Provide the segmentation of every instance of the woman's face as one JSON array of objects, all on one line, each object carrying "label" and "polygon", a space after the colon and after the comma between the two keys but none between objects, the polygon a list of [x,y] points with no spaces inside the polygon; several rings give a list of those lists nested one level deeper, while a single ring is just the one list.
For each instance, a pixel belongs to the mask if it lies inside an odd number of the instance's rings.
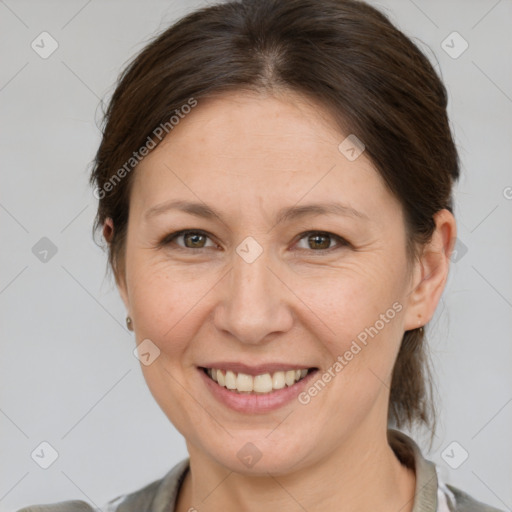
[{"label": "woman's face", "polygon": [[[232,470],[242,472],[279,474],[319,461],[363,436],[367,440],[386,429],[391,372],[404,331],[418,326],[418,315],[410,300],[418,272],[407,273],[405,228],[402,209],[364,153],[358,157],[345,140],[324,111],[290,94],[287,100],[240,93],[201,102],[134,171],[126,249],[126,272],[120,290],[134,325],[137,344],[144,342],[142,370],[152,394],[169,419],[186,438],[189,449]],[[258,393],[240,393],[215,383],[202,368],[222,369],[226,386],[257,384]],[[318,369],[294,385],[291,369]],[[173,238],[169,235],[182,230],[192,231]],[[183,208],[169,206],[179,200]],[[267,393],[270,384],[279,389]]]}]

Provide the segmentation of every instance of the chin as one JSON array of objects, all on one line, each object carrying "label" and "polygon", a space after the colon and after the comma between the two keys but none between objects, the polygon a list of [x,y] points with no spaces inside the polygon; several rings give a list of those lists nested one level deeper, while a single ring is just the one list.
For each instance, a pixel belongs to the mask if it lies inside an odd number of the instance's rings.
[{"label": "chin", "polygon": [[251,434],[237,436],[229,440],[229,446],[221,446],[207,449],[212,459],[229,470],[239,474],[255,476],[268,476],[268,473],[275,476],[288,474],[293,471],[300,469],[299,464],[304,462],[308,455],[307,449],[302,443],[300,451],[293,445],[285,446],[281,441],[268,439],[268,431],[262,432],[258,436],[253,430]]}]

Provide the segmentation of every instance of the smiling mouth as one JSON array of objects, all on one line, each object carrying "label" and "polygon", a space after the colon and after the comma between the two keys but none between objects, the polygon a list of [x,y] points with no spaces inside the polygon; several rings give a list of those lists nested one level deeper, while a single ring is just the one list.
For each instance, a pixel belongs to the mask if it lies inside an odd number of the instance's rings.
[{"label": "smiling mouth", "polygon": [[273,392],[287,387],[291,387],[311,373],[316,372],[318,368],[300,369],[284,371],[279,371],[252,376],[244,373],[218,369],[201,367],[201,369],[206,375],[220,386],[225,388],[230,391],[241,394],[269,394]]}]

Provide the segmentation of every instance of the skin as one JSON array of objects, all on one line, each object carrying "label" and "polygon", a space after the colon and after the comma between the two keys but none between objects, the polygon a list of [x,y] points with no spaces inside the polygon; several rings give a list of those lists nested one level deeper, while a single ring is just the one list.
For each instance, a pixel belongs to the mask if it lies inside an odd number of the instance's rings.
[{"label": "skin", "polygon": [[[193,507],[199,510],[290,511],[303,510],[314,511],[413,510],[415,472],[402,466],[387,442],[387,413],[392,369],[404,331],[426,324],[433,316],[447,279],[456,226],[453,215],[445,209],[435,215],[436,231],[420,258],[407,267],[404,218],[401,205],[388,189],[364,152],[351,162],[337,148],[345,137],[322,108],[292,93],[271,96],[244,92],[202,100],[136,168],[131,194],[124,274],[115,277],[123,300],[133,321],[137,344],[148,337],[161,352],[150,366],[140,365],[149,388],[165,414],[186,439],[191,468],[180,491],[176,510],[183,512]],[[403,308],[306,406],[295,400],[272,413],[248,414],[233,411],[215,400],[204,384],[196,367],[200,363],[223,360],[259,363],[286,361],[326,371],[364,328],[373,325],[397,300]],[[311,215],[276,225],[276,212],[283,206],[339,201],[367,215],[368,220],[330,214]],[[204,219],[174,209],[146,219],[148,209],[172,199],[199,201],[218,209],[222,218]],[[250,265],[236,253],[236,247],[250,235],[264,250]],[[236,454],[248,441],[254,444],[263,456],[251,469],[242,464]],[[164,246],[158,244],[166,235],[184,229],[204,230],[209,237],[188,240],[182,236]],[[308,241],[307,231],[322,231],[343,237],[350,245],[341,245],[334,236]],[[109,218],[103,229],[107,241],[115,228]]]}]

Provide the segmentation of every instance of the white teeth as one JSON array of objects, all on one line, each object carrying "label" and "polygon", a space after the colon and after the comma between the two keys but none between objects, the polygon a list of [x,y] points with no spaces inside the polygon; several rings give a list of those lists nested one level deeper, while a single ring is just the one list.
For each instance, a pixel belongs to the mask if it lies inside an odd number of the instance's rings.
[{"label": "white teeth", "polygon": [[255,376],[253,380],[253,390],[257,392],[263,393],[267,393],[273,390],[273,384],[272,377],[267,372],[266,374]]},{"label": "white teeth", "polygon": [[225,377],[225,387],[228,389],[232,389],[232,390],[236,389],[237,385],[236,384],[236,375],[231,371],[227,371]]},{"label": "white teeth", "polygon": [[294,384],[295,380],[295,372],[294,370],[290,370],[285,373],[285,382],[287,386],[290,386]]},{"label": "white teeth", "polygon": [[275,372],[272,377],[272,388],[278,390],[276,389],[281,389],[285,387],[286,383],[285,382],[285,373],[282,371],[278,371],[280,372]]},{"label": "white teeth", "polygon": [[308,374],[308,369],[301,369],[285,371],[278,371],[271,374],[267,373],[254,376],[242,373],[236,373],[229,370],[225,371],[218,369],[209,368],[206,373],[221,386],[233,391],[237,391],[241,393],[269,393],[275,390],[282,389],[287,386],[291,386]]},{"label": "white teeth", "polygon": [[236,387],[238,391],[245,392],[249,392],[253,391],[253,377],[250,375],[244,374],[239,372],[236,381]]}]

